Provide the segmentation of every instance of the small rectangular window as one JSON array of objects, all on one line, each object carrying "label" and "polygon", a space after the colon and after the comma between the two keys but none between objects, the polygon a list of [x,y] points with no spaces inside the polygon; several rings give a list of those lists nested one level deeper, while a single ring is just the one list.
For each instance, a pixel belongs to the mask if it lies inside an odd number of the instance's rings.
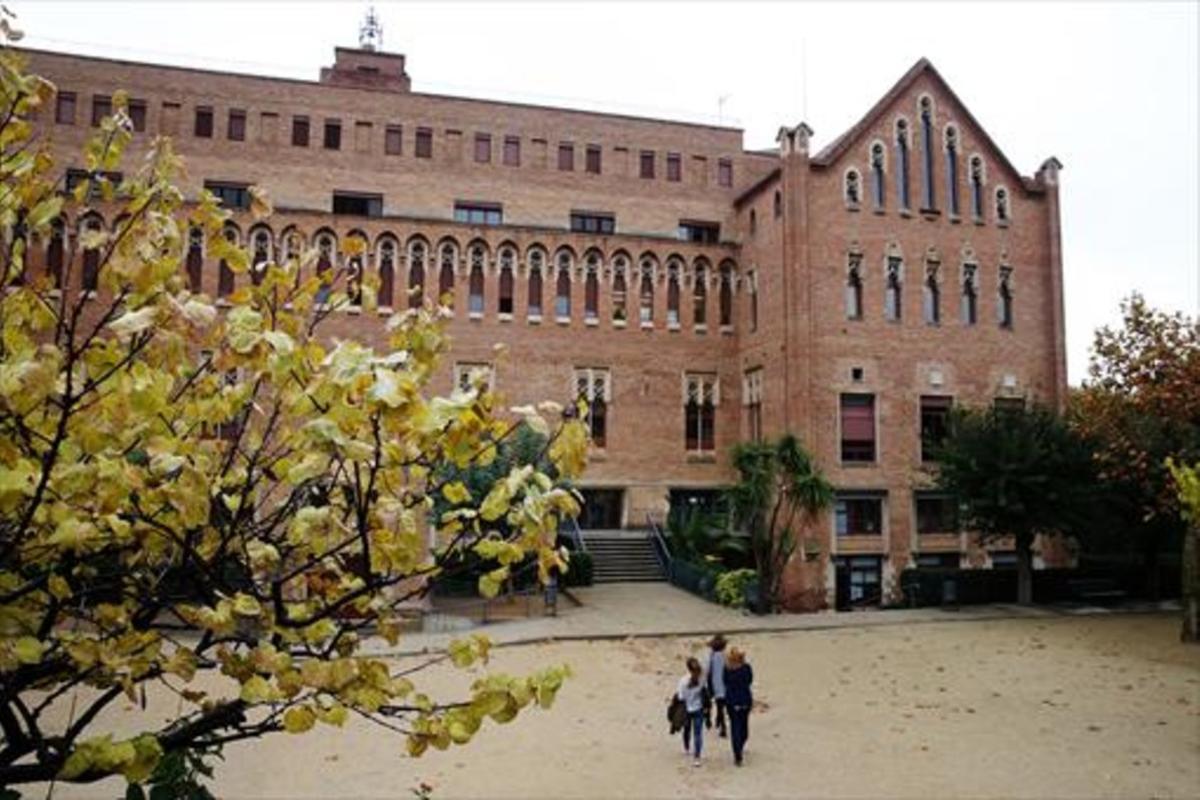
[{"label": "small rectangular window", "polygon": [[76,116],[76,94],[72,92],[60,92],[57,94],[56,105],[56,123],[66,125],[74,125]]},{"label": "small rectangular window", "polygon": [[292,122],[292,135],[291,140],[293,146],[302,147],[309,147],[310,125],[308,117],[304,116],[294,116]]},{"label": "small rectangular window", "polygon": [[385,131],[385,154],[390,155],[400,155],[402,152],[402,129],[400,126],[388,125]]},{"label": "small rectangular window", "polygon": [[679,153],[668,153],[666,163],[666,180],[672,182],[677,182],[681,181],[681,158]]},{"label": "small rectangular window", "polygon": [[715,450],[715,409],[719,401],[718,378],[716,374],[701,374],[689,373],[684,376],[685,449],[691,452],[711,452]]},{"label": "small rectangular window", "polygon": [[655,155],[653,151],[642,151],[640,155],[640,177],[644,179],[653,179],[655,176]]},{"label": "small rectangular window", "polygon": [[882,532],[882,508],[883,502],[881,497],[842,495],[838,495],[835,505],[836,532],[838,536],[852,536],[856,535],[879,536]]},{"label": "small rectangular window", "polygon": [[915,497],[917,532],[922,535],[937,534],[953,534],[958,532],[958,506],[951,496],[925,492],[916,492]]},{"label": "small rectangular window", "polygon": [[710,244],[714,244],[719,241],[720,229],[719,223],[698,221],[681,220],[678,229],[677,238],[683,241]]},{"label": "small rectangular window", "polygon": [[112,114],[112,102],[110,96],[93,95],[91,125],[98,128],[104,118]]},{"label": "small rectangular window", "polygon": [[332,210],[334,214],[371,217],[378,217],[382,215],[382,195],[378,194],[346,192],[334,192],[332,199]]},{"label": "small rectangular window", "polygon": [[499,204],[483,203],[473,203],[457,202],[454,208],[454,217],[457,222],[479,225],[502,225],[502,208]]},{"label": "small rectangular window", "polygon": [[876,461],[875,398],[873,394],[842,394],[840,400],[841,446],[841,461],[868,463]]},{"label": "small rectangular window", "polygon": [[341,124],[340,120],[326,120],[324,127],[324,148],[330,150],[340,150],[341,146]]},{"label": "small rectangular window", "polygon": [[213,111],[211,107],[204,106],[200,106],[195,108],[194,131],[194,136],[198,138],[212,138],[213,134]]},{"label": "small rectangular window", "polygon": [[516,167],[520,165],[521,161],[520,138],[510,136],[505,138],[503,153],[503,165]]},{"label": "small rectangular window", "polygon": [[615,217],[612,213],[603,212],[575,211],[570,214],[570,225],[573,232],[600,234],[612,234],[615,230]]},{"label": "small rectangular window", "polygon": [[574,148],[572,143],[560,143],[558,150],[558,169],[561,171],[574,171]]},{"label": "small rectangular window", "polygon": [[491,137],[487,134],[477,134],[475,138],[474,160],[478,163],[489,163],[491,160]]},{"label": "small rectangular window", "polygon": [[227,137],[230,141],[244,141],[246,133],[246,114],[244,110],[234,109],[229,110]]},{"label": "small rectangular window", "polygon": [[67,192],[71,192],[81,183],[91,178],[104,179],[115,187],[123,181],[123,173],[114,171],[98,171],[91,173],[84,169],[68,168],[65,174],[64,186]]},{"label": "small rectangular window", "polygon": [[993,407],[996,412],[1003,413],[1019,414],[1025,411],[1026,404],[1024,397],[996,397],[993,401]]},{"label": "small rectangular window", "polygon": [[432,158],[432,153],[433,136],[432,129],[426,128],[418,128],[416,133],[415,148],[415,156],[418,158]]},{"label": "small rectangular window", "polygon": [[205,181],[203,187],[217,197],[223,207],[229,209],[238,209],[242,210],[249,209],[250,203],[249,184],[224,181]]},{"label": "small rectangular window", "polygon": [[952,398],[945,396],[921,396],[920,401],[920,414],[921,458],[923,462],[928,463],[935,461],[938,448],[942,446],[948,433],[949,416],[952,404]]},{"label": "small rectangular window", "polygon": [[128,101],[128,111],[134,132],[143,132],[146,130],[147,108],[146,100],[134,99]]},{"label": "small rectangular window", "polygon": [[586,152],[586,172],[594,174],[601,174],[601,147],[594,145],[588,145]]},{"label": "small rectangular window", "polygon": [[731,161],[727,159],[721,159],[718,163],[718,182],[721,187],[731,187],[733,184],[733,166]]}]

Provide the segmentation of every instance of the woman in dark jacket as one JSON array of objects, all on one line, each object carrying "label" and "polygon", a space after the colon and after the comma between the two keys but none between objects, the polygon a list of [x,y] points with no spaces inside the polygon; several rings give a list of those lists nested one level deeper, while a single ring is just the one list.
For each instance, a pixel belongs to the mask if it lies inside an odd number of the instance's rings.
[{"label": "woman in dark jacket", "polygon": [[748,720],[753,702],[751,687],[753,680],[753,672],[751,666],[746,662],[744,653],[736,647],[731,649],[728,655],[724,678],[727,709],[730,723],[730,739],[736,766],[740,767],[743,762],[743,753],[745,744],[748,738]]}]

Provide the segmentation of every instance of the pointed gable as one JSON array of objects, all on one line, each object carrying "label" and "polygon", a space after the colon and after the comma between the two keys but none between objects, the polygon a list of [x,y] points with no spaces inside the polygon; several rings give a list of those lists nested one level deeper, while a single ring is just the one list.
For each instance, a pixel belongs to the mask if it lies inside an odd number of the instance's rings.
[{"label": "pointed gable", "polygon": [[979,123],[966,106],[927,58],[922,57],[896,83],[858,122],[810,159],[811,166],[819,169],[830,167],[874,129],[896,103],[911,92],[924,79],[933,86],[934,90],[952,106],[961,128],[964,124],[970,127],[972,138],[981,144],[991,158],[1010,175],[1015,186],[1019,186],[1030,192],[1041,192],[1043,187],[1034,179],[1024,176],[1012,163]]}]

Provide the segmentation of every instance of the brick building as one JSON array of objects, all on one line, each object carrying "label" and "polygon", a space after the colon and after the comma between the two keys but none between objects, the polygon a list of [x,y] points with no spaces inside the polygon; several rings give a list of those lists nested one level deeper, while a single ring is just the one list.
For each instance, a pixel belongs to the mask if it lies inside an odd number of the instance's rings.
[{"label": "brick building", "polygon": [[[929,62],[921,60],[852,128],[819,153],[809,153],[809,127],[782,128],[776,151],[747,151],[739,129],[412,92],[403,55],[340,47],[314,83],[25,50],[32,69],[59,87],[55,107],[46,116],[59,164],[76,166],[90,126],[110,111],[113,91],[128,91],[135,134],[130,163],[155,134],[171,135],[187,164],[186,193],[208,188],[237,210],[226,232],[263,260],[311,246],[320,250],[318,270],[338,267],[340,242],[361,236],[368,256],[354,267],[379,273],[379,310],[350,307],[329,322],[331,335],[381,341],[386,315],[452,290],[454,355],[435,388],[446,391],[472,369],[484,369],[509,404],[583,396],[590,403],[593,440],[584,525],[637,528],[675,503],[701,498],[731,481],[727,452],[736,441],[793,431],[801,436],[838,489],[837,507],[806,539],[807,560],[794,560],[787,584],[797,606],[896,596],[898,571],[911,563],[989,566],[1012,554],[983,552],[958,530],[953,506],[934,492],[923,453],[952,403],[1063,402],[1066,386],[1057,160],[1050,158],[1029,178],[1011,164]],[[185,257],[191,285],[218,299],[244,280],[206,257],[202,237],[192,237]],[[277,208],[269,224],[254,224],[245,208],[251,183],[267,187]],[[54,261],[83,226],[113,223],[93,215],[64,223],[41,257]],[[507,344],[508,356],[495,360],[495,342]]]}]

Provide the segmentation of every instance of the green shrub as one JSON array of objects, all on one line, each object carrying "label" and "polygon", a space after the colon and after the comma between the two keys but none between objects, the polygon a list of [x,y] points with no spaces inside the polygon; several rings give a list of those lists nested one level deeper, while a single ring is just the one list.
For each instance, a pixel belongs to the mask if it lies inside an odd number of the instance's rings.
[{"label": "green shrub", "polygon": [[594,565],[592,555],[587,552],[575,550],[570,553],[570,560],[569,567],[563,577],[563,585],[568,587],[583,586],[592,586],[594,578]]},{"label": "green shrub", "polygon": [[738,569],[722,573],[716,580],[715,593],[717,601],[723,605],[736,608],[745,607],[747,599],[746,592],[748,586],[757,580],[757,572],[752,569]]}]

